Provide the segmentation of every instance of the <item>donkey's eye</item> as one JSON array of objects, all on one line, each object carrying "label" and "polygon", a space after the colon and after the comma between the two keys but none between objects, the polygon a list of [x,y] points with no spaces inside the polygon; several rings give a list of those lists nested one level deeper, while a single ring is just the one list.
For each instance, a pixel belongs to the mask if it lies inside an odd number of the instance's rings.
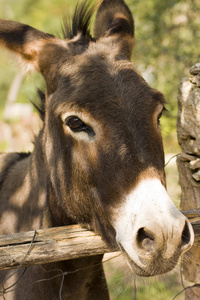
[{"label": "donkey's eye", "polygon": [[159,123],[161,116],[162,118],[163,111],[163,109],[158,116],[158,121]]},{"label": "donkey's eye", "polygon": [[159,114],[158,117],[158,121],[159,123],[161,116],[162,118],[163,113],[167,112],[168,111],[164,106],[162,110]]},{"label": "donkey's eye", "polygon": [[74,132],[78,132],[85,131],[89,134],[91,134],[93,132],[90,126],[86,125],[82,120],[75,116],[72,116],[68,117],[65,121],[65,125],[66,125]]},{"label": "donkey's eye", "polygon": [[65,123],[71,130],[75,131],[79,131],[84,130],[84,129],[86,126],[78,117],[74,116],[72,116],[68,117],[65,121]]}]

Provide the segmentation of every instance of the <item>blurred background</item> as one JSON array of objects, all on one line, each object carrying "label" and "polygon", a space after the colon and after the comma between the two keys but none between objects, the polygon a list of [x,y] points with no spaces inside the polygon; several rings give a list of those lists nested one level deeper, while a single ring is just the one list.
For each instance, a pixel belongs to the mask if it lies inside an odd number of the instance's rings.
[{"label": "blurred background", "polygon": [[[166,156],[166,162],[172,157],[180,152],[176,136],[177,96],[179,83],[183,77],[188,77],[190,67],[200,61],[200,25],[199,20],[200,0],[126,0],[132,12],[135,20],[135,46],[132,59],[136,67],[151,86],[165,94],[167,111],[161,119],[161,126]],[[39,74],[29,74],[24,75],[11,55],[0,48],[0,151],[31,151],[33,147],[32,143],[41,126],[41,122],[31,103],[38,99],[37,88],[45,89],[45,82]],[[148,279],[141,279],[133,276],[126,265],[121,256],[114,258],[110,255],[106,255],[104,263],[112,300],[127,300],[131,299],[146,300],[184,299],[184,293],[177,295],[187,283],[182,281],[180,265],[170,274],[158,278]],[[62,16],[72,14],[78,0],[0,0],[0,18],[15,20],[35,27],[40,30],[56,35],[61,33]],[[168,192],[178,207],[181,192],[178,183],[178,177],[175,158],[173,158],[166,167]]]}]

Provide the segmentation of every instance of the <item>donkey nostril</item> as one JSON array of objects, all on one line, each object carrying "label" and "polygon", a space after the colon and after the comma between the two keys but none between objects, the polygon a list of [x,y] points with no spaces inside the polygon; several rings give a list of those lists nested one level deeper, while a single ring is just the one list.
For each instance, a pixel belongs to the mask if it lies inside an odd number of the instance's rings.
[{"label": "donkey nostril", "polygon": [[141,228],[138,230],[137,237],[137,242],[139,247],[149,252],[150,252],[154,251],[155,241],[155,240],[152,233],[146,229],[145,228]]},{"label": "donkey nostril", "polygon": [[189,228],[188,223],[188,221],[186,221],[185,224],[182,234],[182,246],[187,245],[189,244],[190,240],[191,237]]}]

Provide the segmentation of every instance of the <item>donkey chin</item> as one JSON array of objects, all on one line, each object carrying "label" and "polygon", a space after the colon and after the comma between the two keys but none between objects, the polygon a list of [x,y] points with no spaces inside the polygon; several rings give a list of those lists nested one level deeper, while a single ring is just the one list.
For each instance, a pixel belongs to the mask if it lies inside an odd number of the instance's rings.
[{"label": "donkey chin", "polygon": [[175,266],[176,265],[181,254],[181,251],[177,251],[177,252],[172,258],[167,260],[163,258],[161,252],[158,251],[153,253],[145,253],[147,254],[142,256],[138,255],[134,262],[133,260],[119,243],[119,246],[121,250],[127,261],[128,265],[133,272],[134,273],[140,276],[147,277],[159,275],[166,273],[172,270]]},{"label": "donkey chin", "polygon": [[116,231],[116,240],[122,252],[126,257],[129,265],[133,272],[141,276],[152,276],[165,273],[172,270],[175,266],[180,256],[188,250],[192,245],[194,241],[194,233],[191,225],[188,220],[175,206],[169,196],[165,188],[162,184],[159,179],[146,179],[139,183],[136,187],[125,199],[123,203],[117,212],[118,216],[113,224]]}]

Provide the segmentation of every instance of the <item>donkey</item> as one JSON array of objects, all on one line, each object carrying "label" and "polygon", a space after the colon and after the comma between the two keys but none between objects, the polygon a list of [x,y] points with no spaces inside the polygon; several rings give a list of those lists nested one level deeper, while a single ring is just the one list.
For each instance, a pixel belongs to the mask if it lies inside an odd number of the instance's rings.
[{"label": "donkey", "polygon": [[[94,37],[90,35],[89,26],[94,9],[87,0],[76,7],[71,26],[66,25],[62,39],[17,22],[0,20],[0,45],[15,53],[27,68],[40,71],[46,82],[46,90],[45,97],[39,109],[43,119],[43,126],[35,142],[34,152],[30,153],[10,153],[1,155],[0,164],[1,168],[0,181],[0,235],[48,227],[76,224],[80,224],[99,234],[111,247],[118,247],[125,256],[132,271],[141,276],[151,276],[171,271],[181,255],[193,245],[194,235],[190,223],[177,209],[167,194],[164,169],[164,154],[159,122],[165,103],[163,95],[150,87],[136,70],[130,60],[134,41],[134,22],[129,9],[123,0],[103,0],[97,11],[94,27]],[[7,272],[1,272],[1,294],[4,299],[48,299],[92,300],[109,299],[102,263],[102,255],[30,267],[25,272],[14,275],[14,282],[18,280],[18,285],[8,294],[7,286],[12,284],[10,277],[6,286]]]}]

